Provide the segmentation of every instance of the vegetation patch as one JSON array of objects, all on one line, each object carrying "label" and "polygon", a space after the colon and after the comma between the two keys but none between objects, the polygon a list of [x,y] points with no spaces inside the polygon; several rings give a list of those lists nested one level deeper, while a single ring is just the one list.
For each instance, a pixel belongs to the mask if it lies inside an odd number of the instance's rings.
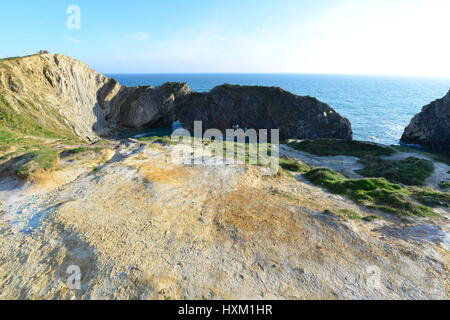
[{"label": "vegetation patch", "polygon": [[401,152],[409,153],[413,153],[421,155],[423,155],[434,161],[439,162],[446,164],[450,166],[450,159],[446,156],[442,154],[425,152],[426,151],[421,151],[416,149],[404,146],[390,146],[394,149]]},{"label": "vegetation patch", "polygon": [[306,173],[304,177],[316,185],[322,186],[331,192],[345,196],[372,209],[377,209],[396,214],[406,216],[429,216],[434,214],[431,208],[416,203],[411,197],[412,193],[409,189],[390,182],[383,178],[348,179],[341,174],[326,168],[315,168]]},{"label": "vegetation patch", "polygon": [[372,143],[352,140],[319,139],[317,140],[306,140],[289,142],[288,146],[300,151],[306,152],[320,156],[336,156],[340,155],[356,157],[373,156],[387,156],[396,153],[392,148]]},{"label": "vegetation patch", "polygon": [[51,171],[56,169],[58,165],[59,161],[59,155],[57,151],[53,149],[44,147],[40,149],[23,153],[16,157],[15,158],[13,154],[9,156],[7,161],[3,163],[0,167],[0,173],[4,174],[7,173],[11,174],[15,174],[21,178],[27,178],[32,174],[38,171]]},{"label": "vegetation patch", "polygon": [[410,188],[412,197],[421,203],[425,205],[433,207],[438,206],[442,206],[450,208],[450,193],[439,192],[434,190],[430,188]]},{"label": "vegetation patch", "polygon": [[77,147],[79,148],[71,149],[67,150],[63,152],[63,156],[68,156],[80,154],[84,153],[89,152],[101,153],[102,151],[106,149],[107,148],[99,147]]},{"label": "vegetation patch", "polygon": [[55,129],[51,126],[44,126],[41,124],[39,119],[28,113],[21,114],[13,109],[5,98],[0,93],[0,151],[6,151],[11,146],[21,150],[27,150],[35,148],[39,148],[39,146],[48,142],[47,140],[58,140],[62,143],[70,143],[79,142],[79,139],[73,133],[59,129]]},{"label": "vegetation patch", "polygon": [[339,213],[343,216],[344,216],[349,219],[354,220],[358,220],[363,218],[357,213],[350,210],[344,209],[342,210],[340,210]]},{"label": "vegetation patch", "polygon": [[173,142],[170,136],[154,136],[150,137],[145,137],[139,138],[136,140],[143,142],[154,144],[159,144],[167,146],[172,145],[176,145],[177,143],[178,142]]},{"label": "vegetation patch", "polygon": [[280,196],[288,200],[293,201],[297,200],[295,196],[290,193],[277,189],[271,189],[270,192],[273,195]]},{"label": "vegetation patch", "polygon": [[441,183],[440,181],[439,187],[443,189],[447,189],[450,188],[450,181],[442,181]]},{"label": "vegetation patch", "polygon": [[360,220],[368,222],[371,222],[380,219],[380,217],[373,215],[366,216],[364,217],[353,211],[345,209],[339,211],[340,215],[345,217],[351,220]]},{"label": "vegetation patch", "polygon": [[55,132],[48,130],[44,128],[39,124],[39,120],[28,114],[19,114],[13,109],[2,95],[0,95],[0,123],[3,128],[8,128],[12,130],[17,131],[23,134],[33,135],[43,137],[55,138],[59,137]]},{"label": "vegetation patch", "polygon": [[361,158],[360,162],[364,165],[365,168],[356,172],[366,177],[382,177],[394,183],[401,183],[407,185],[424,185],[425,181],[435,170],[433,163],[431,161],[412,157],[399,161],[385,160],[371,156]]},{"label": "vegetation patch", "polygon": [[303,173],[305,173],[312,169],[311,168],[311,167],[301,162],[296,160],[289,157],[284,157],[280,158],[280,167],[288,171]]}]

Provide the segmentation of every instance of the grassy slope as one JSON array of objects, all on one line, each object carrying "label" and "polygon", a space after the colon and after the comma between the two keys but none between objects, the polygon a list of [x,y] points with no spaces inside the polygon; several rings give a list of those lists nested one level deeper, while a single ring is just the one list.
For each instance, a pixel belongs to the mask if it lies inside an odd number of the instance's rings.
[{"label": "grassy slope", "polygon": [[[357,141],[340,141],[323,139],[313,141],[309,140],[287,143],[291,148],[321,156],[331,156],[342,155],[358,157],[365,168],[357,172],[367,178],[362,179],[349,179],[341,174],[325,168],[314,168],[307,170],[302,164],[297,166],[291,162],[296,161],[291,159],[285,164],[281,163],[282,167],[290,171],[296,171],[302,173],[306,179],[319,186],[325,187],[328,191],[345,196],[367,207],[406,216],[411,215],[426,216],[433,215],[432,207],[437,206],[450,207],[450,193],[439,192],[429,188],[409,187],[423,185],[426,178],[434,172],[434,166],[432,161],[425,160],[412,157],[399,161],[384,160],[379,157],[390,155],[396,152],[393,148]],[[445,161],[440,155],[425,154],[436,161]],[[399,151],[415,152],[408,148],[408,150],[399,149]]]},{"label": "grassy slope", "polygon": [[366,177],[382,177],[394,183],[401,183],[407,185],[424,185],[425,181],[434,171],[434,166],[432,161],[412,157],[399,161],[393,161],[385,160],[375,157],[368,156],[360,160],[364,167],[365,168],[356,172]]},{"label": "grassy slope", "polygon": [[[0,150],[1,160],[0,173],[8,172],[12,172],[21,177],[26,177],[31,173],[39,169],[46,170],[52,170],[56,168],[59,159],[58,152],[51,147],[51,143],[56,142],[66,144],[81,142],[71,131],[53,124],[43,125],[41,119],[27,112],[19,113],[9,104],[2,94],[0,94]],[[0,60],[0,67],[8,71],[9,67],[3,62],[15,58],[8,58],[10,59]]]},{"label": "grassy slope", "polygon": [[315,140],[293,141],[288,143],[289,146],[297,150],[320,156],[336,156],[340,155],[357,157],[372,156],[387,156],[395,153],[395,151],[391,148],[376,144],[358,141],[344,140],[319,139]]},{"label": "grassy slope", "polygon": [[426,152],[427,151],[422,151],[415,149],[403,146],[391,146],[394,150],[407,153],[414,153],[426,156],[434,161],[444,163],[450,166],[450,159],[446,156],[442,154]]},{"label": "grassy slope", "polygon": [[[406,216],[416,215],[419,216],[429,216],[434,215],[433,211],[430,206],[438,205],[450,207],[450,194],[423,189],[418,188],[412,189],[392,183],[383,178],[349,179],[338,173],[326,168],[315,168],[304,174],[304,177],[316,185],[324,187],[331,192],[345,196],[369,208],[382,210],[388,212]],[[422,202],[422,205],[416,203],[416,201]]]}]

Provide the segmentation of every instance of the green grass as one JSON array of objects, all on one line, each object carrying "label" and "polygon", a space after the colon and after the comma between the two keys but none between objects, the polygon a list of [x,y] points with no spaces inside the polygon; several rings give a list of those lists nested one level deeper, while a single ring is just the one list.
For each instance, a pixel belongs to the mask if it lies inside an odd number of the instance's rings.
[{"label": "green grass", "polygon": [[19,114],[13,109],[2,95],[0,95],[0,125],[4,128],[8,128],[11,130],[19,132],[26,135],[31,135],[48,138],[56,138],[61,137],[56,132],[49,130],[45,128],[40,124],[38,119],[28,114]]},{"label": "green grass", "polygon": [[365,168],[356,172],[366,177],[382,177],[394,183],[401,183],[407,185],[424,185],[425,181],[435,170],[433,163],[431,161],[412,157],[399,161],[385,160],[375,157],[369,156],[361,159],[360,161],[364,166]]},{"label": "green grass", "polygon": [[443,189],[447,189],[450,188],[450,181],[442,181],[441,183],[440,181],[439,187]]},{"label": "green grass", "polygon": [[[269,143],[265,144],[253,143],[244,143],[232,141],[222,141],[222,155],[225,159],[242,161],[245,164],[260,166],[264,166],[269,164],[271,160],[270,158],[273,154],[272,149],[273,146]],[[294,166],[293,162],[290,164]],[[215,155],[215,150],[213,154]],[[280,158],[280,162],[282,161]]]},{"label": "green grass", "polygon": [[384,219],[380,217],[375,215],[363,216],[351,210],[345,209],[343,209],[336,213],[331,210],[325,210],[324,213],[337,217],[342,217],[346,219],[353,220],[358,220],[368,222],[372,222],[376,220],[382,219]]},{"label": "green grass", "polygon": [[280,158],[280,167],[288,171],[303,173],[309,172],[308,171],[312,168],[307,165],[306,165],[301,162],[288,157],[284,157]]},{"label": "green grass", "polygon": [[70,155],[73,155],[86,152],[87,151],[92,150],[91,148],[83,147],[78,147],[78,148],[67,150],[65,152]]},{"label": "green grass", "polygon": [[0,152],[4,152],[10,147],[14,147],[18,149],[25,150],[38,147],[46,142],[41,139],[49,139],[60,140],[61,143],[66,143],[70,144],[80,142],[79,138],[74,135],[70,130],[66,130],[61,128],[57,128],[51,125],[45,126],[40,123],[40,120],[28,113],[20,114],[13,109],[4,97],[0,93]]},{"label": "green grass", "polygon": [[349,140],[319,139],[317,140],[306,140],[289,142],[288,146],[300,151],[306,152],[320,156],[335,156],[340,155],[358,157],[362,157],[370,155],[373,156],[387,156],[395,153],[396,151],[391,148],[373,143]]},{"label": "green grass", "polygon": [[350,210],[344,209],[339,211],[340,214],[348,218],[349,219],[354,220],[358,220],[363,218],[358,214]]},{"label": "green grass", "polygon": [[430,216],[434,214],[431,208],[416,203],[411,196],[412,192],[408,189],[399,185],[390,182],[383,178],[349,179],[338,173],[326,168],[315,168],[304,174],[304,177],[316,185],[324,187],[331,192],[345,196],[369,208],[381,210],[403,216]]},{"label": "green grass", "polygon": [[434,161],[439,162],[446,164],[450,166],[450,159],[446,156],[441,154],[435,153],[431,153],[403,146],[390,146],[394,149],[401,152],[410,153],[414,153],[426,156],[427,157]]},{"label": "green grass", "polygon": [[67,155],[74,155],[83,153],[88,152],[94,152],[99,153],[105,149],[104,147],[78,147],[78,148],[66,150],[63,152]]},{"label": "green grass", "polygon": [[44,170],[49,171],[54,170],[57,166],[59,159],[59,155],[57,151],[53,149],[49,148],[44,148],[34,151],[28,152],[12,159],[2,166],[2,172],[8,171],[15,174],[21,178],[26,178],[36,171],[40,170]]},{"label": "green grass", "polygon": [[178,142],[173,142],[170,136],[154,136],[150,137],[145,137],[139,138],[136,140],[143,142],[155,144],[159,144],[168,146],[169,145],[176,145],[177,143]]},{"label": "green grass", "polygon": [[[73,144],[82,142],[71,131],[50,125],[44,127],[36,117],[27,112],[19,113],[13,109],[0,93],[0,155],[12,151],[26,153],[33,150],[41,150],[43,146],[56,141],[61,144]],[[26,110],[25,105],[23,110]]]},{"label": "green grass", "polygon": [[432,207],[439,206],[450,208],[450,193],[439,192],[434,190],[430,188],[410,188],[411,193],[413,198],[418,201],[425,205]]}]

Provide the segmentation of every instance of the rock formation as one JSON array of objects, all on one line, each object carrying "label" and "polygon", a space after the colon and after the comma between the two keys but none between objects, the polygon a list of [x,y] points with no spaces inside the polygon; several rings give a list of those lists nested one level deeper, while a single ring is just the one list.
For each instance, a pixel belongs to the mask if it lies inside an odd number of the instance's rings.
[{"label": "rock formation", "polygon": [[351,123],[327,105],[314,98],[297,96],[278,88],[223,85],[215,88],[210,93],[192,93],[186,83],[168,83],[156,88],[148,86],[132,87],[121,86],[117,81],[96,72],[83,63],[62,55],[40,54],[26,57],[0,61],[0,94],[16,112],[32,115],[42,127],[70,133],[89,141],[96,140],[100,136],[108,135],[124,128],[139,129],[167,126],[179,119],[187,129],[192,129],[194,120],[202,120],[204,129],[215,128],[225,131],[234,125],[257,129],[280,129],[281,138],[329,138],[352,139]]},{"label": "rock formation", "polygon": [[[410,190],[377,178],[350,181],[330,169],[357,178],[362,162],[348,156],[350,147],[334,148],[345,153],[325,157],[280,145],[281,167],[277,174],[267,175],[267,166],[215,161],[220,154],[204,152],[200,163],[183,163],[176,158],[181,154],[196,157],[197,144],[178,144],[163,138],[103,140],[93,144],[38,135],[21,129],[20,121],[29,120],[28,129],[37,124],[48,130],[76,135],[87,140],[122,129],[165,125],[178,118],[189,128],[194,120],[203,120],[207,126],[223,129],[236,125],[258,128],[280,128],[284,137],[332,137],[351,138],[350,124],[326,105],[313,98],[295,96],[277,88],[221,86],[208,93],[192,93],[185,84],[170,83],[157,87],[125,87],[72,59],[58,55],[41,55],[0,61],[0,175],[0,214],[0,299],[81,299],[184,299],[188,300],[211,299],[450,299],[449,195],[415,187],[425,202],[440,203],[429,216],[400,214],[387,205],[391,202],[402,207]],[[307,170],[326,173],[322,180],[336,179],[336,190],[360,191],[367,198],[360,202],[304,181]],[[435,171],[428,181],[431,187],[450,179],[450,166],[435,162]],[[383,161],[406,160],[411,154],[401,153]],[[375,206],[370,200],[372,196],[387,202]],[[354,145],[360,153],[365,148],[359,143]]]},{"label": "rock formation", "polygon": [[96,140],[100,136],[107,135],[123,126],[134,129],[141,129],[148,126],[167,125],[174,120],[173,111],[175,98],[190,92],[186,84],[180,83],[176,84],[170,83],[154,88],[149,86],[133,88],[122,86],[116,81],[96,72],[80,61],[62,55],[40,54],[27,57],[4,60],[0,61],[0,94],[16,112],[31,115],[38,120],[39,125],[60,132],[71,133],[85,140]]},{"label": "rock formation", "polygon": [[269,129],[280,129],[280,138],[306,139],[327,138],[352,139],[352,131],[350,122],[341,116],[329,106],[312,97],[303,97],[295,95],[276,87],[241,86],[237,85],[223,85],[215,88],[208,93],[192,93],[183,97],[177,104],[177,117],[186,128],[192,132],[194,121],[203,121],[203,129],[214,128],[219,129],[225,134],[225,130],[239,124],[240,128]]},{"label": "rock formation", "polygon": [[414,117],[402,136],[401,141],[407,144],[415,144],[423,146],[431,151],[450,155],[450,90],[449,93],[444,97],[435,101],[424,107],[421,112]]}]

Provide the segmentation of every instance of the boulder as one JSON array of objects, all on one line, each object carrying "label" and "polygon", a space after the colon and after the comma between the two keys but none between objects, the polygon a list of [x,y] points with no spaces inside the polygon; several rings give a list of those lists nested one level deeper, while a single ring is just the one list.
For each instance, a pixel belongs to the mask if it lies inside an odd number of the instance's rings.
[{"label": "boulder", "polygon": [[409,125],[405,130],[401,140],[404,144],[416,144],[424,147],[430,151],[450,155],[450,90],[446,96],[441,99],[436,100],[423,108],[421,112],[414,117]]}]

